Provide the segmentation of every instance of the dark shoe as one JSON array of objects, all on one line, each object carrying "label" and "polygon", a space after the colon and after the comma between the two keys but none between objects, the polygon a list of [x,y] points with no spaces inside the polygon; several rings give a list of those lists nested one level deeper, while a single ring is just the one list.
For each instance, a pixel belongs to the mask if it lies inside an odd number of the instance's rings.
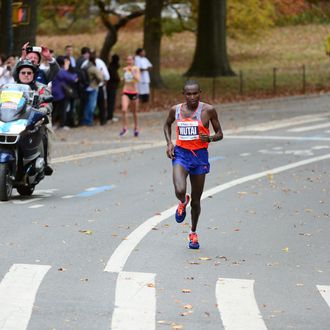
[{"label": "dark shoe", "polygon": [[48,176],[52,175],[53,171],[53,168],[48,164],[46,165],[45,166],[44,173],[47,177]]}]

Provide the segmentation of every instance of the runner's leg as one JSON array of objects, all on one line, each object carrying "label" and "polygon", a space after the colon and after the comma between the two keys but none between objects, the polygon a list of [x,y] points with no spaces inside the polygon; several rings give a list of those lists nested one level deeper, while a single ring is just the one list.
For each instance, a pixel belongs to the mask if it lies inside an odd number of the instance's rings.
[{"label": "runner's leg", "polygon": [[173,182],[175,190],[175,194],[178,199],[183,203],[185,202],[186,198],[186,189],[188,172],[179,164],[177,164],[173,166]]},{"label": "runner's leg", "polygon": [[191,189],[191,231],[194,232],[196,231],[198,221],[201,210],[201,196],[203,192],[205,180],[205,174],[202,174],[198,175],[190,175]]}]

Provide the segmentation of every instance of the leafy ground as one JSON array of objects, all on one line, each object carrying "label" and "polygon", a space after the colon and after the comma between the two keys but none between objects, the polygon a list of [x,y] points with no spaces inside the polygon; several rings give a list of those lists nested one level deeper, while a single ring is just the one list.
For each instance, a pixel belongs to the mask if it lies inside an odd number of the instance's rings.
[{"label": "leafy ground", "polygon": [[[330,89],[330,58],[326,56],[324,46],[325,38],[330,32],[330,25],[304,25],[302,26],[278,27],[268,31],[256,39],[228,40],[228,50],[231,66],[238,75],[233,78],[200,79],[202,87],[205,92],[205,97],[211,101],[222,102],[252,98],[279,95],[298,94],[304,92],[318,92]],[[189,66],[192,60],[195,44],[195,35],[189,31],[169,37],[164,37],[162,41],[162,56],[161,61],[162,75],[167,86],[168,90],[154,91],[152,96],[153,108],[161,107],[168,103],[172,104],[181,97],[181,88],[184,80],[182,76]],[[105,31],[92,34],[49,36],[39,36],[37,42],[55,50],[56,54],[61,54],[66,44],[74,44],[76,55],[79,55],[79,51],[82,46],[88,46],[98,51],[101,49],[105,36]],[[142,32],[127,30],[123,29],[119,34],[119,39],[113,50],[123,58],[142,45],[143,37]]]}]

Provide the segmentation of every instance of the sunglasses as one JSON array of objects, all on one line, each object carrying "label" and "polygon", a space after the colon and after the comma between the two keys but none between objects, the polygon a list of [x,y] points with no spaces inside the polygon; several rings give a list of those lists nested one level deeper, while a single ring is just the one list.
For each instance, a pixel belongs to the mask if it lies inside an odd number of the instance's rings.
[{"label": "sunglasses", "polygon": [[21,71],[20,74],[25,75],[31,75],[34,73],[30,71]]}]

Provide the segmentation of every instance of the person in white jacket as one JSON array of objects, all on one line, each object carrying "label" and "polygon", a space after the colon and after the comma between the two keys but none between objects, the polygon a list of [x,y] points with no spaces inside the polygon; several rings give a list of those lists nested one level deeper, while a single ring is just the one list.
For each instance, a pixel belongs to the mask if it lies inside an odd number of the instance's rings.
[{"label": "person in white jacket", "polygon": [[140,82],[139,80],[138,86],[139,98],[141,106],[141,111],[143,112],[148,110],[148,106],[150,95],[150,77],[149,72],[152,67],[151,63],[145,55],[145,51],[143,48],[139,48],[136,50],[135,61],[135,65],[140,69],[141,77]]}]

